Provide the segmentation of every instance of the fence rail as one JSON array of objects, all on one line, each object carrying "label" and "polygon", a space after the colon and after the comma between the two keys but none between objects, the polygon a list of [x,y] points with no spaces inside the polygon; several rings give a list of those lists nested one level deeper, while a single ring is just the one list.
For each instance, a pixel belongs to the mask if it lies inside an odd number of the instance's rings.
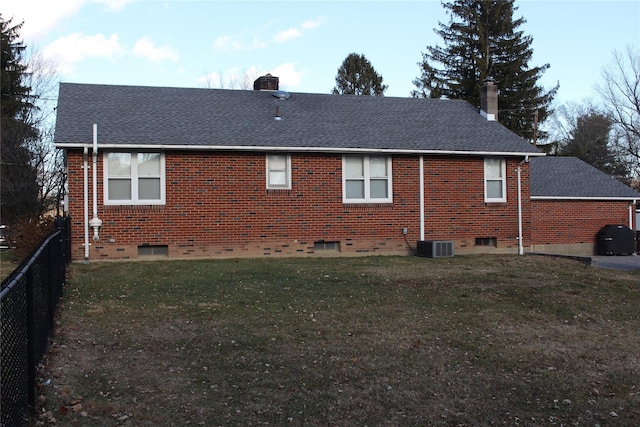
[{"label": "fence rail", "polygon": [[47,348],[49,336],[53,330],[56,307],[61,297],[65,281],[66,271],[70,258],[69,218],[56,219],[56,230],[44,239],[38,248],[8,277],[2,282],[0,296],[1,335],[0,340],[0,403],[1,407],[0,426],[28,426],[30,409],[35,406],[35,398],[37,367]]}]

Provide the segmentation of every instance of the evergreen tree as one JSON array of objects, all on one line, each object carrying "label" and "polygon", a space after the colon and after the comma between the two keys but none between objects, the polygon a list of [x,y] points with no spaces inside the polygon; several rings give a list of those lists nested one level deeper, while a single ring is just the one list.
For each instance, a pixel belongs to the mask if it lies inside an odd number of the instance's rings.
[{"label": "evergreen tree", "polygon": [[610,117],[596,112],[591,111],[578,117],[570,132],[569,138],[560,145],[557,155],[562,156],[570,156],[577,157],[606,173],[619,178],[627,177],[629,170],[627,166],[611,148],[610,139],[612,129],[613,121]]},{"label": "evergreen tree", "polygon": [[27,68],[22,62],[25,47],[18,39],[22,24],[12,25],[11,19],[5,21],[0,14],[1,81],[0,120],[1,145],[0,150],[0,213],[3,222],[14,222],[27,216],[37,216],[41,210],[38,194],[39,190],[36,181],[36,171],[33,165],[33,157],[29,148],[39,139],[38,130],[29,123],[30,114],[35,107],[30,100],[30,87],[24,84]]},{"label": "evergreen tree", "polygon": [[375,70],[371,63],[364,56],[353,53],[349,54],[340,67],[336,76],[336,85],[333,90],[333,94],[344,94],[367,95],[383,96],[388,86],[382,84],[383,79]]},{"label": "evergreen tree", "polygon": [[530,68],[528,64],[532,56],[532,36],[526,36],[518,28],[526,22],[523,18],[513,19],[513,13],[518,9],[514,5],[514,0],[455,0],[444,5],[450,16],[449,25],[440,23],[440,28],[434,31],[444,40],[444,46],[428,46],[420,64],[421,76],[413,80],[417,90],[412,91],[412,97],[422,97],[462,99],[479,108],[480,100],[480,90],[484,80],[492,77],[499,89],[499,110],[498,120],[509,129],[529,140],[533,140],[536,109],[540,123],[550,114],[549,106],[559,86],[546,92],[537,83],[549,65]]}]

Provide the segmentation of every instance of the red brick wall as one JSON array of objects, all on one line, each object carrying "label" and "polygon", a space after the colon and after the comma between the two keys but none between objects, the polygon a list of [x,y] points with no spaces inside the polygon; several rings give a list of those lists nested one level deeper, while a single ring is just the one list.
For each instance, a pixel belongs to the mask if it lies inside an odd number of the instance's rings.
[{"label": "red brick wall", "polygon": [[[266,191],[265,153],[187,151],[166,153],[166,206],[104,206],[103,201],[102,155],[98,165],[98,215],[103,222],[100,242],[91,242],[90,259],[136,258],[138,245],[168,245],[169,257],[202,257],[284,255],[290,256],[314,254],[314,240],[339,241],[341,255],[374,254],[407,254],[419,238],[419,156],[393,156],[393,204],[354,205],[342,203],[342,155],[336,154],[292,153],[292,190]],[[483,177],[483,157],[429,157],[424,160],[426,240],[455,240],[456,252],[488,249],[474,247],[476,237],[495,237],[501,250],[515,251],[517,247],[517,159],[507,161],[507,203],[484,204]],[[69,210],[72,220],[72,248],[74,260],[84,258],[84,233],[82,151],[69,151],[68,156],[69,184]],[[529,238],[530,210],[527,164],[522,170],[525,244]],[[89,197],[92,197],[92,176],[89,172]],[[400,230],[408,228],[407,241]],[[89,201],[89,218],[93,216]]]},{"label": "red brick wall", "polygon": [[[508,159],[506,170],[507,180],[507,203],[484,203],[484,158],[437,157],[425,159],[425,240],[454,240],[458,251],[484,251],[488,249],[475,247],[475,238],[495,238],[499,249],[512,248],[517,251],[518,243],[517,167],[520,159]],[[523,240],[526,245],[530,234],[529,168],[527,163],[521,167],[522,197]]]},{"label": "red brick wall", "polygon": [[606,224],[620,224],[629,226],[629,201],[599,201],[577,200],[532,200],[532,221],[534,232],[532,236],[532,245],[582,244],[595,244],[596,234]]}]

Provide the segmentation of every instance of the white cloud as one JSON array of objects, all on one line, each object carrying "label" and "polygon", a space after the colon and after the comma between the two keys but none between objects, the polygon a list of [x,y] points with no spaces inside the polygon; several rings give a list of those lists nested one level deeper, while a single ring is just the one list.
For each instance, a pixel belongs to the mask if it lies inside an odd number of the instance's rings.
[{"label": "white cloud", "polygon": [[266,71],[259,71],[258,66],[251,66],[243,70],[239,67],[231,68],[221,72],[211,72],[198,78],[198,82],[205,87],[215,89],[236,89],[251,90],[253,87],[253,82],[260,76],[266,74]]},{"label": "white cloud", "polygon": [[282,31],[278,32],[274,37],[274,40],[279,43],[283,43],[296,38],[301,37],[303,33],[300,29],[296,28],[292,28]]},{"label": "white cloud", "polygon": [[325,17],[319,17],[314,20],[307,21],[300,25],[303,30],[311,29],[315,29],[320,27],[326,21]]},{"label": "white cloud", "polygon": [[275,76],[279,77],[280,87],[282,89],[286,89],[292,87],[297,87],[301,83],[302,77],[306,74],[302,71],[295,70],[296,63],[285,63],[280,65],[273,69],[270,73]]},{"label": "white cloud", "polygon": [[214,50],[219,51],[226,52],[245,51],[259,49],[266,47],[266,43],[261,40],[257,36],[252,39],[251,42],[247,43],[243,40],[245,35],[239,35],[235,36],[225,35],[217,38],[214,42],[213,46]]},{"label": "white cloud", "polygon": [[98,3],[104,5],[107,10],[113,12],[122,10],[128,4],[135,0],[66,0],[62,1],[42,0],[4,0],[2,6],[2,14],[4,19],[13,18],[13,23],[18,24],[24,21],[24,24],[20,31],[20,37],[28,46],[40,40],[50,31],[57,26],[61,20],[76,13],[84,6],[91,2]]},{"label": "white cloud", "polygon": [[253,82],[259,77],[269,73],[279,78],[280,88],[284,90],[291,88],[297,87],[301,82],[305,72],[296,70],[296,63],[284,63],[269,71],[253,64],[247,68],[243,69],[239,67],[231,68],[224,71],[207,73],[196,80],[204,87],[215,89],[238,89],[251,90],[253,87]]},{"label": "white cloud", "polygon": [[299,28],[292,28],[278,32],[274,37],[274,40],[279,43],[283,43],[294,39],[302,36],[306,30],[310,30],[315,29],[319,27],[324,23],[325,19],[324,17],[320,17],[313,20],[306,21],[301,24]]},{"label": "white cloud", "polygon": [[64,18],[77,12],[86,2],[86,0],[68,0],[62,1],[40,0],[22,0],[18,1],[3,1],[2,12],[4,19],[13,18],[13,24],[18,24],[24,20],[24,24],[20,32],[20,37],[28,45],[32,44],[40,39],[53,28]]},{"label": "white cloud", "polygon": [[115,58],[124,51],[121,45],[117,34],[113,34],[108,38],[101,34],[89,36],[78,33],[75,33],[58,39],[46,46],[43,50],[44,56],[56,62],[58,66],[58,70],[63,73],[73,73],[73,64],[88,58],[96,57],[109,58]]},{"label": "white cloud", "polygon": [[170,47],[166,46],[162,47],[156,47],[146,36],[135,43],[133,50],[134,55],[145,57],[155,61],[169,60],[174,61],[178,61],[178,53]]},{"label": "white cloud", "polygon": [[92,0],[97,3],[104,4],[109,11],[119,11],[123,9],[128,3],[132,3],[134,1],[132,0]]}]

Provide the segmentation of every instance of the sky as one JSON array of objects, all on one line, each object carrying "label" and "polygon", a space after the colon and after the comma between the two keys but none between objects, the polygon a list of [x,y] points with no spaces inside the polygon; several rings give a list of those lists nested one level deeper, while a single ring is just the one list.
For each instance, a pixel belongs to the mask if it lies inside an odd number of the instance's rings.
[{"label": "sky", "polygon": [[[238,89],[249,88],[256,77],[269,73],[280,78],[280,88],[291,92],[330,93],[335,84],[336,72],[349,53],[364,54],[388,86],[385,96],[408,97],[415,87],[412,82],[420,75],[419,65],[427,46],[442,45],[442,40],[434,31],[439,22],[448,23],[449,17],[439,1],[279,1],[149,0],[0,0],[0,11],[4,19],[13,18],[13,24],[25,21],[19,35],[29,49],[47,58],[56,70],[61,82]],[[556,105],[596,98],[594,88],[604,67],[611,63],[614,49],[623,52],[629,46],[638,48],[640,41],[640,1],[634,0],[516,0],[515,18],[523,17],[527,22],[519,28],[533,38],[531,66],[551,65],[539,83],[548,89],[560,84]]]}]

